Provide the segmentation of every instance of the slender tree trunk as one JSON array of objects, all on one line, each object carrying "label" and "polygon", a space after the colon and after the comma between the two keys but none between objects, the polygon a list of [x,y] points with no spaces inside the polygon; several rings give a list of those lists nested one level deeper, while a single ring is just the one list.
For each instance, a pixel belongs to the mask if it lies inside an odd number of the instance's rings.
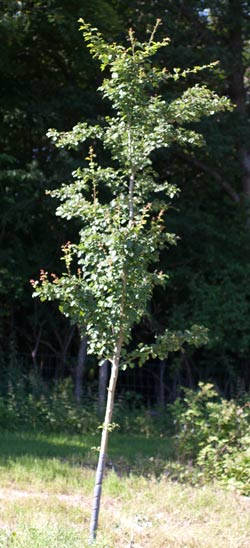
[{"label": "slender tree trunk", "polygon": [[103,417],[104,412],[105,408],[107,392],[107,387],[109,363],[107,359],[105,361],[101,367],[99,367],[99,376],[98,397],[98,411],[99,417]]},{"label": "slender tree trunk", "polygon": [[94,494],[90,527],[90,545],[95,541],[98,524],[102,486],[104,472],[107,452],[108,440],[108,435],[111,428],[111,424],[113,413],[115,392],[118,376],[121,352],[124,339],[124,318],[126,297],[127,285],[127,275],[125,270],[123,270],[122,281],[122,289],[120,315],[120,328],[116,346],[112,363],[110,379],[109,383],[105,417],[103,425],[101,443],[95,481]]},{"label": "slender tree trunk", "polygon": [[107,451],[109,430],[110,431],[114,405],[114,398],[118,375],[120,358],[122,343],[122,336],[120,336],[119,342],[117,348],[112,364],[111,372],[108,390],[108,394],[105,417],[102,433],[101,443],[95,481],[94,494],[90,527],[90,535],[89,544],[93,543],[95,539],[98,525],[98,521],[103,480]]},{"label": "slender tree trunk", "polygon": [[[244,126],[247,117],[246,100],[246,90],[244,80],[245,69],[243,55],[244,42],[243,33],[243,22],[244,18],[243,11],[243,2],[240,0],[229,0],[228,7],[228,18],[231,23],[229,31],[229,43],[231,51],[231,72],[229,76],[230,94],[232,99],[235,104],[243,125]],[[239,154],[239,158],[242,170],[242,190],[246,200],[248,223],[250,223],[250,148],[248,144],[243,142],[241,136],[239,136],[239,144],[238,148]]]},{"label": "slender tree trunk", "polygon": [[129,184],[129,224],[130,226],[133,224],[134,216],[134,202],[133,198],[134,188],[135,176],[133,172],[130,177]]},{"label": "slender tree trunk", "polygon": [[159,382],[158,387],[159,385],[158,402],[159,406],[163,408],[165,405],[165,390],[164,375],[166,368],[166,364],[167,366],[166,360],[161,360],[159,366]]},{"label": "slender tree trunk", "polygon": [[83,377],[85,369],[87,353],[87,337],[85,336],[85,337],[81,338],[80,343],[77,360],[77,364],[75,374],[75,397],[77,402],[79,403],[81,399],[83,390]]},{"label": "slender tree trunk", "polygon": [[180,352],[180,357],[181,363],[184,367],[186,371],[188,386],[190,389],[194,390],[195,388],[195,384],[194,379],[192,373],[192,368],[185,352]]},{"label": "slender tree trunk", "polygon": [[[242,146],[240,149],[240,153],[242,166],[243,170],[243,191],[245,196],[247,200],[247,204],[248,210],[249,210],[250,210],[250,148],[249,151],[246,146]],[[249,212],[249,216],[250,215],[250,211]]]},{"label": "slender tree trunk", "polygon": [[60,347],[61,350],[60,355],[60,359],[58,360],[55,372],[55,378],[58,379],[63,378],[65,369],[67,355],[75,330],[75,326],[71,327],[69,332],[66,332],[63,337],[55,325],[54,327],[53,325],[53,330]]},{"label": "slender tree trunk", "polygon": [[39,326],[39,331],[36,337],[36,341],[34,346],[31,352],[32,360],[33,360],[33,364],[35,368],[36,371],[38,371],[37,358],[37,353],[41,339],[42,332],[42,328],[43,324]]}]

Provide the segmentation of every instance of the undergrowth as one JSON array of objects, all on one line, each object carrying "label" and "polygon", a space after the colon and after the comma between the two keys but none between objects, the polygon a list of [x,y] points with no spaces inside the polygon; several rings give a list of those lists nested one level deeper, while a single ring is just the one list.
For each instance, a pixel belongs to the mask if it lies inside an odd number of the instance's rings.
[{"label": "undergrowth", "polygon": [[[128,474],[140,471],[144,475],[163,475],[182,482],[203,483],[214,479],[225,485],[236,489],[245,495],[250,495],[250,406],[246,396],[239,401],[221,398],[212,385],[201,383],[196,391],[185,390],[183,399],[178,399],[172,404],[160,409],[146,409],[139,398],[131,394],[117,399],[114,416],[114,422],[117,426],[117,431],[120,435],[121,454],[115,456],[113,466],[118,473]],[[101,418],[98,416],[97,401],[85,397],[80,405],[75,403],[72,384],[67,381],[56,385],[52,392],[47,391],[25,394],[21,386],[9,386],[8,395],[0,398],[0,429],[11,431],[17,430],[38,431],[46,433],[94,435],[99,439]],[[146,440],[159,440],[158,446],[161,450],[150,456],[146,450],[145,443],[142,450],[127,459],[127,439],[133,435],[141,436]],[[164,444],[169,447],[170,452],[162,451]],[[170,459],[166,462],[167,452]]]},{"label": "undergrowth", "polygon": [[[233,400],[228,401],[218,395],[212,384],[204,384],[200,383],[198,392],[186,390],[184,399],[176,401],[170,408],[175,429],[176,455],[179,462],[179,467],[183,473],[182,464],[188,463],[193,465],[191,469],[195,469],[195,479],[209,480],[216,479],[228,486],[232,486],[246,495],[250,495],[250,405],[245,398],[240,404]],[[190,476],[190,465],[185,472],[187,477]]]}]

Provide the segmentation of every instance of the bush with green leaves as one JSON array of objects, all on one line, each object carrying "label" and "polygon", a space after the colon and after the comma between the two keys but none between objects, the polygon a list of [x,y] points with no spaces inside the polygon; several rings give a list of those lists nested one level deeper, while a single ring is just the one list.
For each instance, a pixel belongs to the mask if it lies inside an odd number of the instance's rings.
[{"label": "bush with green leaves", "polygon": [[171,412],[175,422],[177,451],[178,457],[183,463],[187,462],[198,465],[202,479],[216,479],[225,484],[236,488],[245,494],[250,494],[250,403],[239,403],[233,400],[228,401],[220,397],[212,385],[200,383],[198,391],[186,390],[184,400],[177,400],[171,407]]}]

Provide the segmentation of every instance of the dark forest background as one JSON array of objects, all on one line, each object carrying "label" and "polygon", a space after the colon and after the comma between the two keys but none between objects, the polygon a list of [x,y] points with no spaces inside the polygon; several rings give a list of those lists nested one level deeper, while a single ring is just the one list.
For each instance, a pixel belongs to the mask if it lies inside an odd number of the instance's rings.
[{"label": "dark forest background", "polygon": [[[207,145],[196,150],[174,147],[157,156],[157,170],[162,178],[178,185],[180,193],[166,219],[168,230],[178,234],[178,244],[161,255],[162,269],[169,274],[167,289],[155,291],[149,317],[134,332],[134,339],[149,340],[155,328],[184,329],[196,323],[209,327],[209,343],[201,349],[186,348],[163,361],[149,364],[140,371],[126,372],[126,390],[135,390],[152,403],[171,401],[178,395],[181,386],[194,388],[199,381],[212,382],[228,398],[250,389],[250,124],[249,120],[250,78],[250,2],[238,0],[95,0],[88,2],[81,0],[3,0],[0,4],[0,34],[1,38],[0,77],[1,100],[0,107],[0,338],[0,392],[4,392],[11,378],[30,377],[50,381],[72,377],[77,397],[98,385],[98,368],[93,358],[86,358],[86,341],[80,339],[77,327],[71,325],[59,312],[55,303],[41,303],[33,298],[29,280],[38,278],[40,268],[57,273],[61,271],[61,245],[77,238],[78,223],[67,223],[55,216],[55,201],[45,195],[45,190],[55,188],[70,180],[72,171],[84,161],[86,151],[83,146],[78,151],[56,150],[45,135],[49,127],[68,131],[77,122],[86,120],[92,123],[108,112],[96,90],[102,79],[97,63],[93,62],[79,33],[77,20],[80,16],[99,29],[107,40],[126,43],[126,30],[133,26],[139,38],[144,39],[158,17],[162,20],[158,38],[170,36],[170,46],[157,55],[157,63],[168,68],[180,67],[184,68],[219,61],[215,69],[202,71],[176,83],[162,93],[175,96],[188,85],[202,82],[221,95],[229,96],[235,106],[234,111],[213,116],[199,124]],[[125,385],[125,374],[121,374],[120,391]]]}]

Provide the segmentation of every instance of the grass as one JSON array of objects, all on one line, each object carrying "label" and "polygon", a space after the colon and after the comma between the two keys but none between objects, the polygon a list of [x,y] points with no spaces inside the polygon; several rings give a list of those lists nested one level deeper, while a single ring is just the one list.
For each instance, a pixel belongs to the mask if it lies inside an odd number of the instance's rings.
[{"label": "grass", "polygon": [[[97,446],[100,442],[100,434],[84,434],[84,436],[76,435],[60,435],[44,433],[7,431],[2,431],[0,438],[0,465],[7,458],[17,458],[28,454],[34,457],[45,458],[49,458],[53,457],[70,459],[75,456],[76,458],[85,459],[87,454],[91,448]],[[109,450],[109,454],[110,458],[115,457],[116,459],[122,456],[129,462],[133,461],[135,452],[142,454],[150,458],[156,454],[156,449],[165,458],[170,458],[173,454],[172,441],[162,437],[149,437],[134,435],[129,440],[127,436],[114,432],[110,435]]]},{"label": "grass", "polygon": [[[164,473],[166,462],[171,464],[172,448],[168,440],[161,438],[126,437],[112,432],[108,461],[109,466],[104,483],[97,548],[250,548],[250,499],[233,492],[222,491],[215,485],[191,486],[172,481]],[[66,436],[37,434],[26,432],[3,432],[0,438],[0,548],[85,548],[87,543],[96,457],[96,452],[90,448],[99,444],[99,436]]]}]

